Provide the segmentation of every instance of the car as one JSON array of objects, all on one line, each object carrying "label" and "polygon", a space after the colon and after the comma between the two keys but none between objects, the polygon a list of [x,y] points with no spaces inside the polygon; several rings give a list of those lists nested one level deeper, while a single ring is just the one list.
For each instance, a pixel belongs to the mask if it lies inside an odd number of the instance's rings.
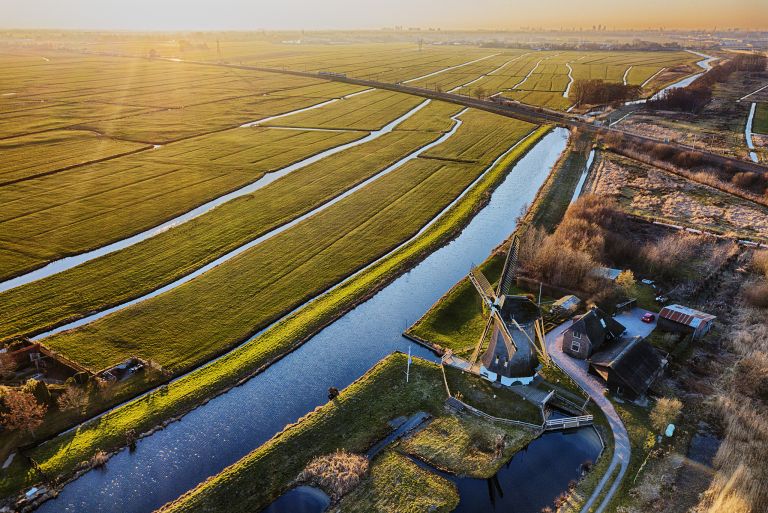
[{"label": "car", "polygon": [[652,313],[648,312],[642,316],[641,321],[646,323],[650,323],[654,322],[656,316]]}]

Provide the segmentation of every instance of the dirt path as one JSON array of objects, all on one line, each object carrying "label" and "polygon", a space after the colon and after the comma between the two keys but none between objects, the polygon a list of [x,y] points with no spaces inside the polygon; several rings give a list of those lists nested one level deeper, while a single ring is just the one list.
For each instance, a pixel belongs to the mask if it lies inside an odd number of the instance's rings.
[{"label": "dirt path", "polygon": [[590,497],[581,509],[581,513],[587,513],[593,506],[611,479],[618,466],[619,471],[596,510],[595,513],[602,513],[609,503],[619,486],[629,465],[631,450],[628,434],[619,416],[611,403],[604,395],[605,387],[599,380],[587,373],[587,362],[574,359],[562,353],[561,347],[562,341],[562,334],[572,323],[567,322],[548,333],[545,338],[548,353],[561,368],[585,390],[606,416],[613,434],[615,444],[611,463]]}]

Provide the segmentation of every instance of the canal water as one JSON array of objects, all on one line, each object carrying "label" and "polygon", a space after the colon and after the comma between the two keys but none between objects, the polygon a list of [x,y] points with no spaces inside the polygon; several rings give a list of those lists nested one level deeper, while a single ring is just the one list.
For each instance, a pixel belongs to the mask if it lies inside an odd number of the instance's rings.
[{"label": "canal water", "polygon": [[[567,144],[568,131],[557,127],[520,159],[491,197],[489,204],[479,212],[456,239],[427,257],[411,271],[401,276],[374,296],[323,330],[305,344],[241,386],[215,398],[164,429],[138,441],[135,452],[122,451],[110,459],[105,468],[88,472],[65,487],[57,498],[43,504],[38,510],[43,513],[64,512],[91,513],[102,512],[143,513],[150,512],[236,461],[266,441],[285,426],[327,401],[328,387],[345,388],[380,359],[396,350],[407,351],[409,342],[401,336],[402,331],[419,317],[475,264],[479,263],[515,229],[517,216],[530,204]],[[415,356],[434,359],[433,354],[417,345],[412,350]],[[533,473],[553,472],[551,468],[529,469]]]},{"label": "canal water", "polygon": [[586,462],[594,463],[602,450],[602,443],[594,428],[585,427],[574,430],[546,433],[532,442],[524,449],[516,454],[496,475],[489,479],[451,478],[456,483],[460,497],[460,503],[453,513],[488,513],[492,512],[515,513],[538,513],[546,506],[552,507],[556,497],[566,490],[571,480],[578,480],[581,475],[583,466]]}]

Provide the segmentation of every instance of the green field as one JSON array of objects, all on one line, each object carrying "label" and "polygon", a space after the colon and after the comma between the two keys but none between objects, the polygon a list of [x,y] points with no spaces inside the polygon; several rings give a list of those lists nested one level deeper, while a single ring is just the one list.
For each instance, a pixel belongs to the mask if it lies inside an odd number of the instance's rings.
[{"label": "green field", "polygon": [[[329,208],[182,286],[73,331],[46,338],[46,345],[93,369],[100,369],[132,355],[154,360],[169,370],[176,371],[198,364],[248,336],[278,317],[385,253],[414,234],[478,176],[486,165],[480,163],[472,166],[425,159],[410,162]],[[520,135],[510,135],[506,147],[519,140]]]},{"label": "green field", "polygon": [[0,172],[0,187],[9,183],[34,178],[66,168],[149,148],[151,146],[125,141],[121,141],[99,136],[91,132],[74,130],[70,131],[61,130],[26,136],[0,139],[0,152],[3,156],[4,165]]},{"label": "green field", "polygon": [[232,130],[161,148],[0,187],[0,203],[4,204],[0,216],[0,243],[4,252],[0,258],[1,275],[5,277],[39,266],[51,260],[92,249],[155,226],[196,206],[256,180],[265,174],[329,148],[362,137],[365,133],[294,131],[252,128]]},{"label": "green field", "polygon": [[[225,204],[177,229],[168,230],[143,242],[44,279],[0,294],[0,316],[5,320],[0,329],[0,339],[38,331],[78,317],[84,313],[105,308],[147,293],[202,266],[227,252],[297,217],[366,179],[439,136],[435,132],[400,131],[404,124],[392,133],[301,168],[251,194]],[[459,111],[455,105],[433,102],[405,122],[416,129],[425,122],[430,126],[449,129],[450,115]]]}]

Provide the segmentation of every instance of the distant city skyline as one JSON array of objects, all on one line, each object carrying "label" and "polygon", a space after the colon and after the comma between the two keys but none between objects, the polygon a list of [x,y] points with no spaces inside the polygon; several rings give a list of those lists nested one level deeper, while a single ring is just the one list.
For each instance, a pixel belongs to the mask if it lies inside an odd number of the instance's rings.
[{"label": "distant city skyline", "polygon": [[524,27],[559,28],[591,30],[593,26],[602,25],[609,29],[711,29],[716,28],[768,29],[768,7],[765,0],[736,0],[728,3],[717,0],[647,0],[631,3],[612,0],[550,0],[543,2],[512,0],[393,0],[374,2],[370,0],[283,0],[279,1],[243,0],[0,0],[3,14],[0,23],[1,28],[38,28],[130,30],[266,30],[375,29],[394,26],[451,29],[493,29],[514,30]]}]

